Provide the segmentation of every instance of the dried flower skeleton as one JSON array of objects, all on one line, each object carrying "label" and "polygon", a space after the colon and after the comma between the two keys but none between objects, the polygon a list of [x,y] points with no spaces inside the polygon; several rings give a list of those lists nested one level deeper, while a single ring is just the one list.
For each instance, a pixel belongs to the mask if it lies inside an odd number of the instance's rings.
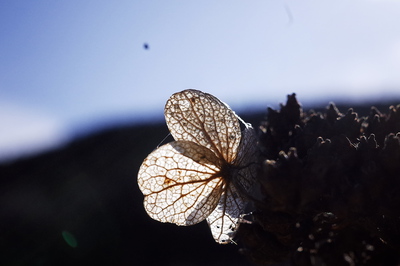
[{"label": "dried flower skeleton", "polygon": [[[216,242],[223,244],[230,243],[236,232],[246,204],[245,194],[249,192],[254,184],[256,167],[256,139],[253,127],[242,120],[224,103],[212,95],[196,90],[186,90],[173,94],[167,102],[165,108],[165,116],[168,127],[175,141],[165,144],[149,154],[140,167],[138,175],[138,185],[144,196],[144,206],[149,216],[156,220],[186,226],[198,223],[206,219]],[[240,121],[245,127],[241,130]]]}]

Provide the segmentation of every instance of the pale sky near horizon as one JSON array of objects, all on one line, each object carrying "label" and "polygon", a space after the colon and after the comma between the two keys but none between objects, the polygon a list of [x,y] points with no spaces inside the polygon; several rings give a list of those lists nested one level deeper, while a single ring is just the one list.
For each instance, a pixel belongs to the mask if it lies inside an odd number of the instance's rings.
[{"label": "pale sky near horizon", "polygon": [[[343,100],[352,101],[395,97],[400,95],[400,1],[390,0],[303,0],[209,1],[158,0],[142,1],[121,0],[117,1],[87,0],[51,1],[1,0],[0,8],[0,160],[54,145],[68,139],[76,130],[116,119],[146,122],[152,119],[163,119],[163,106],[172,93],[188,88],[194,88],[211,93],[230,105],[235,110],[243,111],[247,108],[274,106],[286,100],[286,95],[295,92],[301,102]],[[147,42],[149,49],[142,47]]]}]

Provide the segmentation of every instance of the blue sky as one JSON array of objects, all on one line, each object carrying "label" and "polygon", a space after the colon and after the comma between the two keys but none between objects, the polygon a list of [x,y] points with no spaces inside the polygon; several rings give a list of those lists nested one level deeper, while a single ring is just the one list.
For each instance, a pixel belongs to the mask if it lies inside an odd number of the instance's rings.
[{"label": "blue sky", "polygon": [[[0,121],[2,125],[0,135],[0,160],[54,145],[66,140],[76,131],[107,121],[127,119],[146,122],[154,119],[163,120],[163,106],[172,93],[188,88],[196,88],[213,94],[240,112],[255,106],[276,106],[285,100],[287,94],[296,92],[300,101],[307,104],[316,101],[327,103],[333,99],[364,100],[400,96],[400,0],[357,0],[314,1],[309,0],[199,1],[131,1],[89,1],[1,0],[0,8]],[[149,50],[143,48],[144,42],[149,44]]]}]

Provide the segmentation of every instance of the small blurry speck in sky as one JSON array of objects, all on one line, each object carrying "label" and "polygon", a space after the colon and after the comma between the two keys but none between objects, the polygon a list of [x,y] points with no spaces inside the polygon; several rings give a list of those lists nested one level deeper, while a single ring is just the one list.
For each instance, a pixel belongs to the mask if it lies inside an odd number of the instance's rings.
[{"label": "small blurry speck in sky", "polygon": [[400,95],[400,38],[399,32],[400,1],[388,0],[283,1],[267,0],[244,1],[234,0],[210,1],[163,1],[159,0],[141,1],[51,1],[6,0],[0,2],[0,159],[14,156],[65,140],[69,134],[105,121],[116,119],[146,122],[152,116],[162,121],[164,103],[172,93],[188,88],[195,88],[223,98],[233,109],[240,111],[250,107],[273,105],[285,100],[287,94],[295,92],[302,103],[320,100],[326,101],[342,99],[359,100]]}]

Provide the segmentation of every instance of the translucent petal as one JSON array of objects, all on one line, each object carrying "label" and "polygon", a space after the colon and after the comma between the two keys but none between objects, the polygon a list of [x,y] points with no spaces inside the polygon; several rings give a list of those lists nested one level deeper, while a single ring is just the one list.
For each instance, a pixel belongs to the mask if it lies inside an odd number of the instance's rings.
[{"label": "translucent petal", "polygon": [[225,190],[218,203],[217,208],[208,216],[207,221],[213,236],[216,242],[223,244],[230,243],[230,241],[234,236],[239,225],[239,221],[240,215],[244,213],[245,202],[243,197],[241,196],[233,185],[230,185],[228,189]]},{"label": "translucent petal", "polygon": [[237,176],[233,177],[233,181],[236,187],[239,187],[239,189],[244,189],[245,192],[249,192],[253,186],[257,173],[258,165],[256,164],[258,156],[257,142],[257,138],[254,129],[251,127],[247,127],[242,133],[242,140],[238,149],[237,157],[232,164],[238,167],[238,171]]},{"label": "translucent petal", "polygon": [[145,196],[144,205],[149,216],[158,221],[165,222],[174,223],[178,225],[190,225],[198,223],[208,217],[211,212],[215,209],[221,194],[222,184],[222,179],[218,174],[219,159],[209,150],[192,142],[182,141],[175,141],[162,146],[150,154],[144,161],[139,169],[138,180],[139,187]]},{"label": "translucent petal", "polygon": [[181,140],[192,141],[213,151],[220,157],[230,163],[236,158],[237,149],[240,142],[241,136],[240,124],[236,115],[228,106],[217,98],[209,94],[196,90],[186,90],[181,92],[173,94],[167,102],[165,108],[164,112],[167,124],[170,131],[175,140]]}]

